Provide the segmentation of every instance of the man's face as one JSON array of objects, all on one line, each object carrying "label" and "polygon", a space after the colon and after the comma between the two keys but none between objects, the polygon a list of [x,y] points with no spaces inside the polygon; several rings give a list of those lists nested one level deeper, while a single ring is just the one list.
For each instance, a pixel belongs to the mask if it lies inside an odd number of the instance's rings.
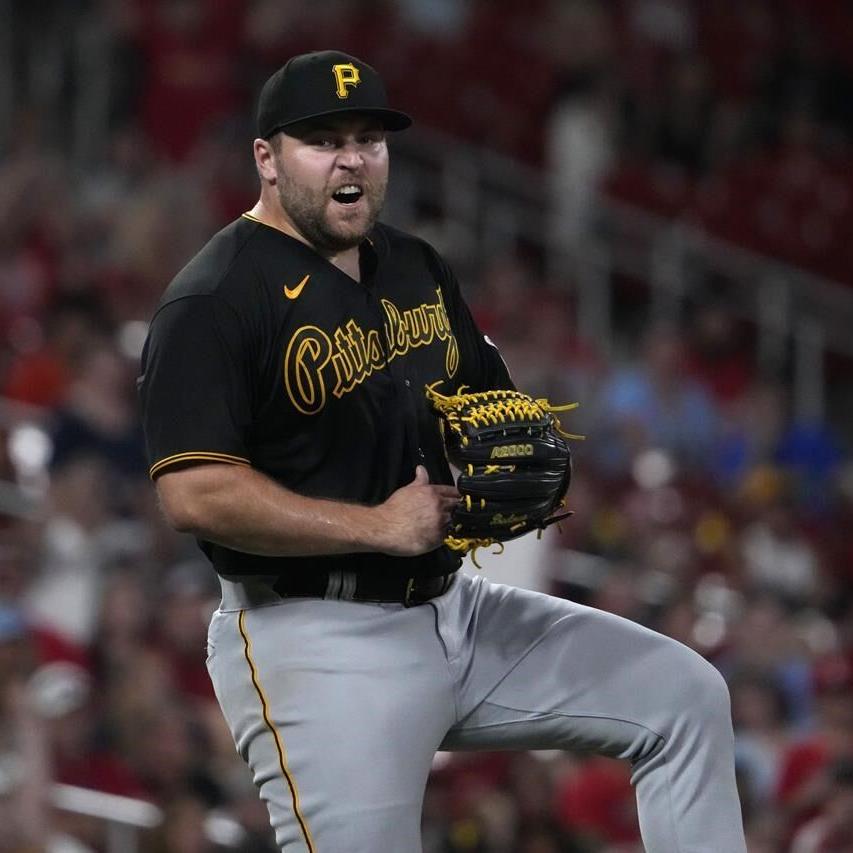
[{"label": "man's face", "polygon": [[285,215],[301,235],[317,250],[335,253],[357,246],[373,226],[383,206],[388,178],[388,152],[384,130],[379,121],[367,117],[350,115],[316,120],[291,127],[273,142],[279,200]]}]

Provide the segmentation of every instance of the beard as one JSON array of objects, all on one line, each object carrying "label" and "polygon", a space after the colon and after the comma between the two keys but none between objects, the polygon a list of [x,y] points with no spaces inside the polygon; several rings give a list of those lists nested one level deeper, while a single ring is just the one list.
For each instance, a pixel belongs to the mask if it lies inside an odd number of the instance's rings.
[{"label": "beard", "polygon": [[[280,205],[285,214],[308,243],[320,252],[338,253],[355,247],[360,244],[373,227],[378,218],[384,204],[387,184],[387,178],[378,183],[361,178],[352,180],[363,187],[363,196],[357,207],[348,213],[348,206],[334,201],[326,189],[313,189],[293,181],[277,157],[277,188]],[[332,217],[330,208],[340,215]]]}]

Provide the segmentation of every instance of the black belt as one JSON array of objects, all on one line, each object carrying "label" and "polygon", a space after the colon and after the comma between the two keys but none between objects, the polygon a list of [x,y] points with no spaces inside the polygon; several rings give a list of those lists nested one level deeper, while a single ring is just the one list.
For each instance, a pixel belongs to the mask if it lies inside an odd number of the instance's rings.
[{"label": "black belt", "polygon": [[273,589],[284,598],[295,597],[305,597],[372,602],[401,603],[408,607],[425,603],[442,594],[449,588],[455,573],[423,577],[404,577],[380,576],[341,570],[335,570],[328,572],[318,572],[307,575],[282,575],[273,585]]}]

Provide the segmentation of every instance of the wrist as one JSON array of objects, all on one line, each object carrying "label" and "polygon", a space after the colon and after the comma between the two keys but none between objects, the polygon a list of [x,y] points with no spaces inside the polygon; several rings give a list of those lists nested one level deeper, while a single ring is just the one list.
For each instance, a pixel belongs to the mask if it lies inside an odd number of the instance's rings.
[{"label": "wrist", "polygon": [[389,543],[388,531],[391,523],[384,503],[370,506],[364,505],[350,505],[351,520],[349,525],[352,532],[352,551],[357,552],[385,552]]}]

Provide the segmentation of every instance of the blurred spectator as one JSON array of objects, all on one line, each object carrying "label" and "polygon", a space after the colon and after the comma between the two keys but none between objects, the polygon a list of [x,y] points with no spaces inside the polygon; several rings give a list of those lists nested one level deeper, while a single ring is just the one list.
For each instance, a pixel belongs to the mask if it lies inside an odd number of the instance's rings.
[{"label": "blurred spectator", "polygon": [[669,79],[661,98],[661,108],[654,132],[653,147],[655,156],[693,175],[702,174],[709,166],[713,141],[715,100],[708,69],[702,58],[691,54],[677,58],[669,70]]},{"label": "blurred spectator", "polygon": [[459,36],[464,28],[472,0],[399,0],[399,13],[406,26],[423,33],[440,36],[444,40]]},{"label": "blurred spectator", "polygon": [[697,306],[689,328],[688,339],[690,371],[712,394],[719,403],[724,404],[739,400],[744,394],[753,376],[752,356],[744,342],[744,337],[734,316],[725,304],[709,299]]},{"label": "blurred spectator", "polygon": [[591,597],[590,605],[628,619],[643,623],[647,616],[645,603],[641,598],[642,590],[636,567],[629,564],[616,564],[600,580]]},{"label": "blurred spectator", "polygon": [[790,743],[789,722],[785,694],[771,674],[760,669],[745,669],[729,678],[735,736],[736,765],[742,777],[742,785],[747,789],[742,793],[754,810],[772,803],[779,780],[781,760]]},{"label": "blurred spectator", "polygon": [[716,451],[717,475],[724,484],[730,487],[740,485],[751,473],[768,471],[764,466],[773,464],[785,427],[786,407],[784,390],[778,383],[758,380],[746,389],[742,396],[732,401],[726,410],[726,416]]},{"label": "blurred spectator", "polygon": [[34,673],[31,686],[39,714],[45,721],[46,736],[50,747],[55,776],[58,782],[129,797],[146,797],[146,790],[127,763],[117,751],[104,724],[91,675],[77,664],[64,662],[43,665]]},{"label": "blurred spectator", "polygon": [[28,609],[27,602],[30,587],[34,579],[37,549],[34,543],[26,541],[32,534],[24,524],[13,527],[9,535],[0,535],[0,606],[22,623],[25,629],[28,649],[32,650],[31,664],[58,662],[68,662],[86,668],[89,664],[87,650],[46,624],[38,624]]},{"label": "blurred spectator", "polygon": [[[853,665],[850,654],[832,654],[818,661],[813,671],[816,715],[814,732],[793,744],[784,754],[777,795],[793,827],[798,828],[817,815],[833,793],[834,785],[831,768],[838,762],[853,760]],[[840,805],[844,800],[843,795],[839,800]]]},{"label": "blurred spectator", "polygon": [[[0,171],[0,272],[0,291],[3,297],[0,306],[0,319],[6,329],[13,328],[14,321],[39,315],[48,305],[54,279],[56,259],[52,242],[46,228],[46,215],[40,205],[48,202],[45,183],[53,169],[48,158],[29,157],[9,160]],[[21,218],[17,212],[22,209],[29,212]]]},{"label": "blurred spectator", "polygon": [[790,853],[786,848],[784,823],[776,812],[772,810],[766,810],[753,814],[745,813],[745,830],[748,853]]},{"label": "blurred spectator", "polygon": [[663,448],[674,454],[677,464],[707,465],[711,458],[711,450],[719,431],[719,417],[711,399],[705,390],[686,374],[686,354],[684,341],[678,330],[668,325],[656,325],[645,332],[641,363],[618,368],[601,392],[596,440],[596,451],[607,469],[624,471],[638,452],[650,448]]},{"label": "blurred spectator", "polygon": [[[227,727],[222,722],[221,727],[227,740],[230,759],[229,772],[221,773],[218,778],[227,777],[227,786],[228,812],[238,823],[245,834],[237,849],[237,853],[278,853],[265,803],[259,798],[247,767],[237,755]],[[217,707],[216,716],[221,722],[221,716]]]},{"label": "blurred spectator", "polygon": [[765,673],[774,680],[784,695],[788,718],[794,733],[801,732],[813,724],[812,652],[799,632],[792,616],[797,606],[766,589],[748,590],[731,626],[727,644],[715,662],[722,671],[730,676],[739,671],[754,669]]},{"label": "blurred spectator", "polygon": [[134,518],[121,519],[116,514],[112,495],[105,492],[110,483],[110,472],[103,461],[94,456],[76,456],[54,471],[48,498],[48,512],[41,529],[41,552],[33,556],[36,570],[31,572],[22,600],[35,625],[40,629],[58,634],[67,645],[77,647],[77,654],[70,658],[76,660],[92,641],[96,631],[104,578],[108,568],[125,555],[136,554],[150,546],[150,537],[144,522]]},{"label": "blurred spectator", "polygon": [[528,821],[520,824],[512,849],[518,853],[590,853],[594,849],[586,841],[579,838],[576,833],[568,834],[553,820],[544,820],[540,821]]},{"label": "blurred spectator", "polygon": [[107,683],[134,669],[137,655],[141,652],[150,634],[151,624],[155,619],[152,597],[141,572],[128,568],[117,568],[106,577],[101,598],[97,632],[91,646],[97,675]]},{"label": "blurred spectator", "polygon": [[142,847],[142,853],[224,853],[224,849],[211,841],[205,829],[206,810],[204,803],[192,797],[184,796],[168,801],[162,825],[152,832]]},{"label": "blurred spectator", "polygon": [[0,604],[11,607],[20,607],[32,574],[32,567],[29,561],[36,549],[33,532],[22,522],[0,530]]},{"label": "blurred spectator", "polygon": [[173,702],[165,707],[151,707],[137,716],[124,731],[124,747],[128,752],[133,768],[150,798],[159,804],[165,805],[188,796],[199,799],[209,807],[220,805],[224,797],[221,788],[213,777],[207,764],[207,746],[204,733],[190,710],[175,696]]},{"label": "blurred spectator", "polygon": [[0,827],[0,850],[4,853],[29,853],[34,850],[49,853],[92,853],[87,847],[59,831],[61,820],[55,818],[49,799],[49,787],[52,779],[47,732],[41,718],[42,704],[38,684],[30,679],[35,660],[34,652],[24,619],[15,611],[4,606],[0,608]]},{"label": "blurred spectator", "polygon": [[818,554],[796,525],[797,510],[791,499],[783,493],[769,502],[757,518],[744,529],[739,546],[744,563],[745,581],[750,585],[768,589],[801,605],[814,602],[819,589],[820,569]]},{"label": "blurred spectator", "polygon": [[839,440],[829,425],[819,420],[798,419],[792,412],[786,389],[778,382],[759,380],[746,389],[745,394],[727,407],[727,416],[718,449],[719,475],[726,481],[735,484],[763,465],[777,465],[789,477],[794,496],[801,502],[801,508],[814,515],[827,513],[832,497],[832,481],[841,462],[842,456]]},{"label": "blurred spectator", "polygon": [[781,439],[776,454],[776,460],[793,474],[801,505],[810,508],[813,515],[824,514],[830,509],[832,481],[842,460],[842,453],[839,437],[829,425],[817,419],[807,420],[792,419]]},{"label": "blurred spectator", "polygon": [[545,142],[545,159],[550,175],[551,206],[549,231],[552,245],[560,250],[578,246],[587,238],[594,223],[595,208],[600,182],[611,166],[615,153],[612,101],[607,75],[611,48],[606,13],[600,4],[585,2],[552,4],[553,14],[552,28],[546,36],[546,44],[553,54],[558,71],[556,90],[547,120]]},{"label": "blurred spectator", "polygon": [[626,5],[629,23],[639,43],[645,41],[656,48],[674,52],[684,51],[692,47],[695,42],[697,21],[692,4],[683,0],[631,0]]},{"label": "blurred spectator", "polygon": [[109,316],[114,323],[149,319],[165,285],[198,249],[199,245],[215,226],[213,219],[215,211],[210,208],[211,189],[194,176],[192,170],[177,171],[160,162],[156,171],[133,193],[124,197],[120,217],[111,223],[107,234],[106,267],[101,274],[101,294]]},{"label": "blurred spectator", "polygon": [[146,133],[158,154],[179,161],[186,158],[202,134],[238,107],[240,76],[237,72],[243,8],[243,0],[228,0],[213,7],[196,0],[157,0],[152,3],[137,3],[138,27],[134,35],[143,74],[140,109]]},{"label": "blurred spectator", "polygon": [[74,375],[63,403],[56,411],[52,433],[53,447],[52,465],[59,467],[79,456],[97,457],[107,463],[112,472],[127,477],[141,477],[147,469],[142,434],[131,392],[132,387],[131,368],[108,342],[96,338],[88,342],[79,355]]},{"label": "blurred spectator", "polygon": [[[605,372],[604,362],[593,343],[571,327],[575,324],[569,294],[554,289],[538,288],[534,294],[523,297],[535,299],[523,316],[509,304],[513,288],[521,284],[522,279],[515,279],[512,270],[496,273],[496,278],[487,286],[484,297],[495,297],[482,308],[478,302],[474,309],[489,327],[494,327],[495,342],[507,362],[516,385],[534,396],[544,396],[556,401],[590,400],[594,383]],[[570,415],[573,424],[577,423],[577,413]],[[532,284],[523,285],[529,290]]]},{"label": "blurred spectator", "polygon": [[210,212],[213,228],[222,227],[252,207],[255,201],[253,163],[246,157],[240,142],[251,135],[251,128],[242,122],[231,122],[218,133],[207,135],[197,148],[192,167],[193,174],[198,176],[198,183],[203,183],[207,175],[215,174],[218,178],[206,186],[207,196],[205,203]]},{"label": "blurred spectator", "polygon": [[104,531],[113,519],[103,484],[108,480],[108,472],[103,462],[94,457],[77,457],[54,471],[50,492],[50,513],[42,533],[43,550],[38,574],[27,590],[27,605],[37,624],[50,628],[77,645],[85,647],[94,635],[99,604],[104,554],[101,549]]},{"label": "blurred spectator", "polygon": [[791,853],[844,853],[853,848],[853,759],[848,758],[833,765],[828,772],[830,784],[820,815],[801,828],[792,841]]},{"label": "blurred spectator", "polygon": [[74,368],[87,340],[96,331],[93,318],[87,308],[70,303],[55,303],[45,317],[43,330],[34,318],[24,319],[17,322],[10,335],[15,351],[6,373],[3,394],[11,399],[38,406],[57,407],[65,401]]},{"label": "blurred spectator", "polygon": [[205,656],[201,653],[207,643],[207,629],[212,613],[219,601],[216,581],[205,563],[188,561],[170,569],[162,581],[163,600],[154,623],[153,649],[161,656],[170,671],[175,691],[187,700],[197,702],[215,702],[212,685],[205,666]]},{"label": "blurred spectator", "polygon": [[627,763],[601,757],[585,757],[573,765],[558,785],[556,792],[556,813],[559,821],[566,828],[571,829],[598,845],[633,843],[639,842],[639,828],[634,791],[630,783],[630,769]]},{"label": "blurred spectator", "polygon": [[519,306],[537,286],[534,272],[517,253],[506,251],[497,255],[482,271],[480,290],[472,295],[471,310],[483,331],[493,337],[502,349],[523,337],[526,327],[526,319]]},{"label": "blurred spectator", "polygon": [[[95,168],[87,169],[81,174],[78,201],[81,217],[102,237],[106,237],[115,225],[115,218],[121,215],[128,198],[145,187],[146,182],[152,179],[159,164],[140,128],[132,122],[117,127],[106,141],[107,147]],[[97,249],[102,252],[107,246],[98,242]]]}]

